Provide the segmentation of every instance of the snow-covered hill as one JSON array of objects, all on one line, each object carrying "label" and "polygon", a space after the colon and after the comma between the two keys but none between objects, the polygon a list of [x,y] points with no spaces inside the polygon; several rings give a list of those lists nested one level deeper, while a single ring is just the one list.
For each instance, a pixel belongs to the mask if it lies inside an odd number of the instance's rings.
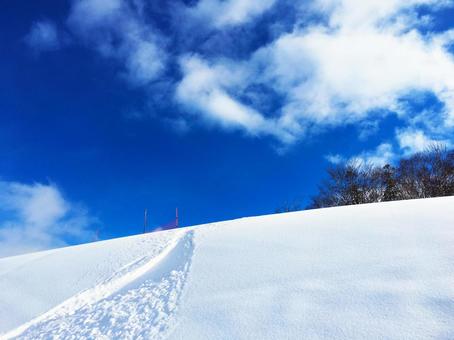
[{"label": "snow-covered hill", "polygon": [[161,232],[0,259],[0,332],[3,338],[58,339],[163,339],[454,339],[454,197],[335,208],[248,218],[170,231]]}]

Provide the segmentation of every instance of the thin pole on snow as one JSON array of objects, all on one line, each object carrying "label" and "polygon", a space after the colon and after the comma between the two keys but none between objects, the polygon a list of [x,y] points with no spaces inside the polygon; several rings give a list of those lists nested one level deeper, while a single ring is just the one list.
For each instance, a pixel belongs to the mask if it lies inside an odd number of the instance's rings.
[{"label": "thin pole on snow", "polygon": [[143,233],[146,233],[146,231],[148,223],[148,211],[145,207],[144,214],[144,226]]},{"label": "thin pole on snow", "polygon": [[178,208],[177,209],[176,207],[176,215],[175,224],[178,229],[179,223]]}]

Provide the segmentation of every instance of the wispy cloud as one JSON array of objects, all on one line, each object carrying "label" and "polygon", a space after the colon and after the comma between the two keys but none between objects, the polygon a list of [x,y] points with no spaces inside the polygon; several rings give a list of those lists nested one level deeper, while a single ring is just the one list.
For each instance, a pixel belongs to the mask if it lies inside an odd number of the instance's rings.
[{"label": "wispy cloud", "polygon": [[332,164],[351,163],[359,164],[370,165],[381,167],[387,164],[392,164],[396,159],[396,155],[393,149],[393,146],[389,143],[381,143],[376,149],[362,152],[359,154],[350,157],[346,157],[338,154],[329,154],[325,156],[325,159]]},{"label": "wispy cloud", "polygon": [[[271,136],[285,146],[340,126],[355,124],[360,127],[358,138],[364,140],[372,132],[378,132],[379,121],[393,113],[406,128],[421,130],[430,139],[440,138],[450,140],[454,127],[454,59],[450,49],[454,41],[454,30],[430,31],[439,10],[454,4],[450,1],[422,0],[376,0],[366,1],[344,0],[320,0],[287,2],[294,10],[295,15],[290,19],[279,10],[279,5],[286,0],[245,1],[233,0],[201,0],[192,5],[180,3],[165,8],[176,13],[154,13],[152,5],[142,0],[73,0],[67,23],[70,31],[85,45],[96,50],[103,57],[117,60],[121,74],[129,83],[147,88],[146,95],[160,101],[176,103],[181,107],[178,120],[188,129],[187,112],[211,126],[227,130],[240,129],[250,136]],[[431,118],[427,123],[420,111],[412,105],[423,93],[431,93],[440,103],[440,107],[431,111]],[[241,51],[246,30],[261,29],[267,37],[259,44],[251,43]],[[161,91],[149,90],[158,81],[172,87],[166,98],[159,98]],[[236,44],[229,43],[229,49],[236,48],[244,53],[228,53],[222,43],[222,31]],[[260,21],[263,16],[274,12],[275,22]],[[280,15],[282,20],[291,20],[283,26],[291,29],[272,29],[272,25],[280,26]],[[208,52],[200,47],[215,38],[216,42]],[[165,29],[157,23],[157,15],[165,15]],[[420,13],[420,6],[425,6],[424,17]]]},{"label": "wispy cloud", "polygon": [[222,28],[228,26],[233,26],[243,24],[262,14],[271,8],[276,1],[277,0],[263,0],[259,1],[253,0],[199,0],[195,6],[186,8],[185,14],[197,20],[217,28]]},{"label": "wispy cloud", "polygon": [[350,157],[350,161],[356,162],[360,164],[368,164],[381,167],[387,164],[392,164],[396,156],[394,152],[391,144],[387,143],[381,143],[375,150],[363,152],[351,158]]},{"label": "wispy cloud", "polygon": [[91,236],[90,227],[96,224],[96,220],[89,216],[85,210],[66,200],[60,191],[55,185],[38,183],[28,184],[0,181],[0,257],[15,255],[22,253],[66,245],[68,241],[88,241]]},{"label": "wispy cloud", "polygon": [[188,57],[182,58],[181,63],[184,76],[182,80],[179,84],[176,91],[176,97],[179,102],[193,109],[198,113],[202,113],[205,120],[227,129],[241,129],[251,135],[272,135],[284,140],[288,138],[292,138],[286,131],[278,128],[277,124],[274,120],[265,118],[264,116],[253,108],[241,103],[232,92],[237,91],[241,84],[247,82],[248,71],[235,64],[229,65],[227,61],[212,65],[197,57]]},{"label": "wispy cloud", "polygon": [[[415,112],[403,110],[401,99],[415,93],[426,91],[433,93],[445,106],[438,115],[446,131],[452,130],[454,119],[454,61],[446,45],[449,40],[446,33],[423,34],[415,28],[414,14],[415,6],[434,4],[432,0],[404,1],[370,1],[359,4],[352,1],[327,1],[315,1],[308,9],[328,16],[328,21],[304,26],[281,36],[270,44],[257,50],[249,59],[240,61],[226,60],[216,60],[216,67],[244,73],[241,82],[233,81],[229,84],[229,93],[236,93],[237,97],[219,103],[223,110],[222,114],[216,114],[213,104],[193,99],[195,107],[205,116],[207,112],[211,113],[211,118],[219,120],[221,126],[226,126],[225,122],[231,121],[247,127],[249,133],[262,134],[268,121],[273,127],[273,135],[285,143],[291,143],[309,134],[347,124],[367,124],[370,119],[376,123],[380,116],[392,111],[408,122]],[[248,88],[257,85],[263,86],[282,99],[282,106],[273,113],[274,118],[270,119],[269,114],[250,104],[245,98]],[[209,79],[197,74],[197,81],[204,94],[228,95],[219,91],[219,82],[226,82],[224,75],[212,75]],[[188,81],[187,67],[183,65],[184,77],[179,89]],[[237,115],[240,107],[242,114]]]},{"label": "wispy cloud", "polygon": [[144,16],[143,9],[144,3],[140,1],[114,0],[75,0],[72,5],[70,13],[67,21],[71,31],[87,45],[93,48],[106,58],[112,58],[117,60],[122,68],[121,73],[131,84],[143,86],[156,79],[163,74],[166,66],[166,53],[161,36],[157,33],[152,24]]},{"label": "wispy cloud", "polygon": [[63,37],[53,22],[48,20],[38,21],[33,23],[29,32],[25,37],[25,41],[30,48],[39,53],[39,52],[56,50],[62,47],[64,43]]},{"label": "wispy cloud", "polygon": [[451,147],[452,145],[450,140],[446,139],[437,139],[431,138],[425,134],[422,130],[413,129],[409,128],[410,129],[401,129],[396,132],[396,136],[400,147],[406,155],[413,154],[419,152],[425,151],[430,147],[434,145],[443,145],[447,147]]},{"label": "wispy cloud", "polygon": [[[454,64],[452,56],[445,46],[434,38],[438,35],[425,36],[408,26],[403,32],[401,25],[396,26],[395,21],[401,14],[401,10],[410,6],[413,2],[393,1],[370,1],[361,3],[349,1],[319,1],[325,6],[321,7],[330,14],[329,25],[315,25],[296,30],[292,33],[284,35],[257,54],[266,66],[265,78],[273,88],[286,96],[286,101],[282,109],[282,115],[290,117],[302,124],[309,122],[321,125],[340,125],[364,120],[373,115],[379,110],[399,111],[399,98],[413,91],[427,90],[433,92],[446,106],[446,118],[444,122],[447,127],[451,126],[454,115],[454,104],[451,93],[453,89]],[[417,3],[429,3],[432,1],[418,1]],[[325,8],[332,6],[331,12]]]},{"label": "wispy cloud", "polygon": [[444,146],[449,148],[453,146],[452,142],[448,139],[436,138],[431,138],[422,130],[411,128],[406,128],[402,129],[397,129],[395,134],[396,144],[396,148],[390,143],[382,143],[373,150],[364,151],[359,154],[348,157],[338,154],[329,154],[325,156],[326,160],[333,164],[337,164],[351,161],[363,164],[369,164],[377,166],[382,166],[393,163],[401,158],[405,158],[414,154],[428,150],[431,146],[438,145]]},{"label": "wispy cloud", "polygon": [[338,164],[342,163],[346,161],[344,157],[339,154],[327,154],[329,155],[325,155],[325,158],[329,163],[337,165]]}]

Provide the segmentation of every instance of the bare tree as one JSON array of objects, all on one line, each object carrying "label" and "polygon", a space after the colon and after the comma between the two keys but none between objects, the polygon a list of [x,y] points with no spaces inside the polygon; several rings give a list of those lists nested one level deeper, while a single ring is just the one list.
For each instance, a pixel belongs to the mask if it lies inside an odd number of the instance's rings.
[{"label": "bare tree", "polygon": [[454,195],[454,151],[448,151],[445,146],[438,144],[434,144],[425,151],[414,155],[407,159],[401,160],[399,163],[397,178],[399,185],[400,198],[405,199],[435,197]]},{"label": "bare tree", "polygon": [[328,178],[320,184],[318,194],[312,197],[312,201],[308,208],[317,208],[397,200],[423,198],[454,195],[454,150],[448,151],[444,145],[434,144],[425,151],[399,161],[398,165],[394,167],[388,164],[383,167],[379,167],[355,162],[338,165],[327,169]]},{"label": "bare tree", "polygon": [[381,178],[379,169],[367,164],[363,164],[359,162],[349,162],[349,163],[337,165],[328,169],[328,179],[323,182],[319,187],[319,191],[318,195],[312,198],[310,208],[317,208],[333,206],[350,205],[374,202],[380,200],[383,194],[383,189],[381,185]]},{"label": "bare tree", "polygon": [[395,168],[388,164],[386,164],[381,170],[380,174],[381,176],[383,188],[383,194],[382,201],[393,201],[398,199],[399,195],[399,191],[397,182],[396,177],[396,172]]}]

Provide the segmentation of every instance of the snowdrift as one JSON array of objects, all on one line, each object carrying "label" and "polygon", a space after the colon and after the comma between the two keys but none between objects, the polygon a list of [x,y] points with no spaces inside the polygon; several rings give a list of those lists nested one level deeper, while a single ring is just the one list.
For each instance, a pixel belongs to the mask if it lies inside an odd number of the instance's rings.
[{"label": "snowdrift", "polygon": [[4,339],[19,338],[23,339],[76,338],[105,339],[363,339],[454,339],[454,197],[385,203],[316,210],[248,218],[106,241],[7,258],[0,259],[0,337]]}]

